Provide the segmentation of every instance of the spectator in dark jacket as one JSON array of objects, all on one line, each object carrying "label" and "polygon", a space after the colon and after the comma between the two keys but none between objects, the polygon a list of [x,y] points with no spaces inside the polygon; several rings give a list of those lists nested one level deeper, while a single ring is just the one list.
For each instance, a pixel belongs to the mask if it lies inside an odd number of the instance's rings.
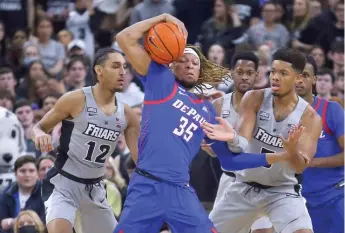
[{"label": "spectator in dark jacket", "polygon": [[35,158],[28,156],[22,156],[17,159],[15,163],[15,170],[16,182],[11,186],[4,192],[0,194],[0,233],[13,233],[13,227],[15,220],[21,210],[32,210],[36,212],[40,217],[43,222],[45,222],[45,211],[44,204],[41,197],[41,184],[38,180],[38,174],[37,169],[35,163]]}]

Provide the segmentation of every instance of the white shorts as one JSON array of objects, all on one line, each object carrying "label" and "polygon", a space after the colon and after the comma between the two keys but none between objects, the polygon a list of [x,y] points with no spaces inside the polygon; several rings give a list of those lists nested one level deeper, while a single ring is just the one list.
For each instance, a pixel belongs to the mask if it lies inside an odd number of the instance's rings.
[{"label": "white shorts", "polygon": [[81,228],[83,233],[93,233],[97,232],[112,233],[114,230],[117,222],[111,208],[106,199],[106,191],[103,180],[99,185],[93,185],[92,189],[84,184],[76,182],[65,177],[58,173],[54,167],[48,171],[46,178],[43,180],[42,191],[42,198],[44,202],[46,211],[46,224],[55,219],[66,219],[74,226],[77,210]]},{"label": "white shorts", "polygon": [[[273,225],[276,232],[283,233],[291,233],[301,229],[312,229],[312,225],[310,217],[305,204],[305,199],[294,191],[294,187],[276,187],[268,189],[262,189],[254,188],[244,183],[234,182],[226,190],[216,203],[210,214],[210,218],[219,232],[226,233],[248,233],[256,220],[263,216],[268,216]],[[265,226],[269,225],[265,219],[259,220],[260,227],[264,220],[265,220]]]}]

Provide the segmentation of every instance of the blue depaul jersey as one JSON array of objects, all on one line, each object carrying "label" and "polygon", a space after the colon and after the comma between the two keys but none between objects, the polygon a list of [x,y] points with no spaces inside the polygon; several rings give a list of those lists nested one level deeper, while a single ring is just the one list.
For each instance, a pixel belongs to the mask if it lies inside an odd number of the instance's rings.
[{"label": "blue depaul jersey", "polygon": [[[313,107],[322,118],[323,129],[318,142],[315,158],[328,157],[333,156],[341,152],[342,150],[338,143],[338,138],[344,135],[344,111],[340,104],[336,102],[330,101],[316,97],[314,99]],[[335,191],[334,192],[336,184],[344,180],[344,166],[339,167],[329,168],[309,168],[304,171],[303,176],[303,194],[311,205],[315,205],[323,203],[330,200],[340,193]]]},{"label": "blue depaul jersey", "polygon": [[200,125],[206,121],[214,122],[216,113],[212,105],[207,101],[198,98],[176,82],[173,73],[165,66],[156,63],[152,61],[149,67],[148,74],[141,78],[144,85],[145,95],[143,112],[141,126],[141,134],[139,140],[139,153],[137,167],[165,180],[176,183],[189,182],[189,165],[199,150],[201,142],[205,135]]}]

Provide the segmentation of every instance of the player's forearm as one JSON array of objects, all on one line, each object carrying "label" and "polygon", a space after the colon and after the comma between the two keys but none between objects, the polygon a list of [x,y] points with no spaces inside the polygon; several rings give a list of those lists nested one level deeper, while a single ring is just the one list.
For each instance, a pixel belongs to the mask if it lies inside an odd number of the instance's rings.
[{"label": "player's forearm", "polygon": [[145,33],[157,23],[165,21],[166,17],[166,14],[161,14],[161,15],[141,21],[130,26],[126,28],[120,32],[116,35],[116,39],[120,46],[122,45],[120,44],[133,44],[138,43],[139,40],[143,37]]},{"label": "player's forearm", "polygon": [[284,161],[285,157],[283,153],[271,153],[267,154],[261,153],[260,154],[242,153],[235,154],[231,152],[228,148],[226,143],[222,142],[216,142],[211,145],[212,150],[214,151],[221,163],[222,168],[226,170],[240,170],[259,167],[265,166],[279,162]]},{"label": "player's forearm", "polygon": [[289,161],[291,166],[295,169],[296,173],[299,174],[303,172],[307,167],[309,162],[310,161],[305,158],[309,158],[311,157],[302,152],[296,152],[296,154],[293,159]]},{"label": "player's forearm", "polygon": [[315,158],[313,159],[308,166],[309,167],[328,168],[339,167],[344,166],[344,152],[342,152],[340,153],[329,157]]}]

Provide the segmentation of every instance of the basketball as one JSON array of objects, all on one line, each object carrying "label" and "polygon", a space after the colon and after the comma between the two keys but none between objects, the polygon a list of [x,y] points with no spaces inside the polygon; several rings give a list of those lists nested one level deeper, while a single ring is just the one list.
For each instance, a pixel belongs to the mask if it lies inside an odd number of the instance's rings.
[{"label": "basketball", "polygon": [[152,27],[148,32],[145,38],[144,47],[149,54],[152,60],[160,64],[168,64],[178,59],[182,55],[186,45],[186,41],[184,37],[183,33],[181,33],[176,25],[171,23],[159,23]]}]

